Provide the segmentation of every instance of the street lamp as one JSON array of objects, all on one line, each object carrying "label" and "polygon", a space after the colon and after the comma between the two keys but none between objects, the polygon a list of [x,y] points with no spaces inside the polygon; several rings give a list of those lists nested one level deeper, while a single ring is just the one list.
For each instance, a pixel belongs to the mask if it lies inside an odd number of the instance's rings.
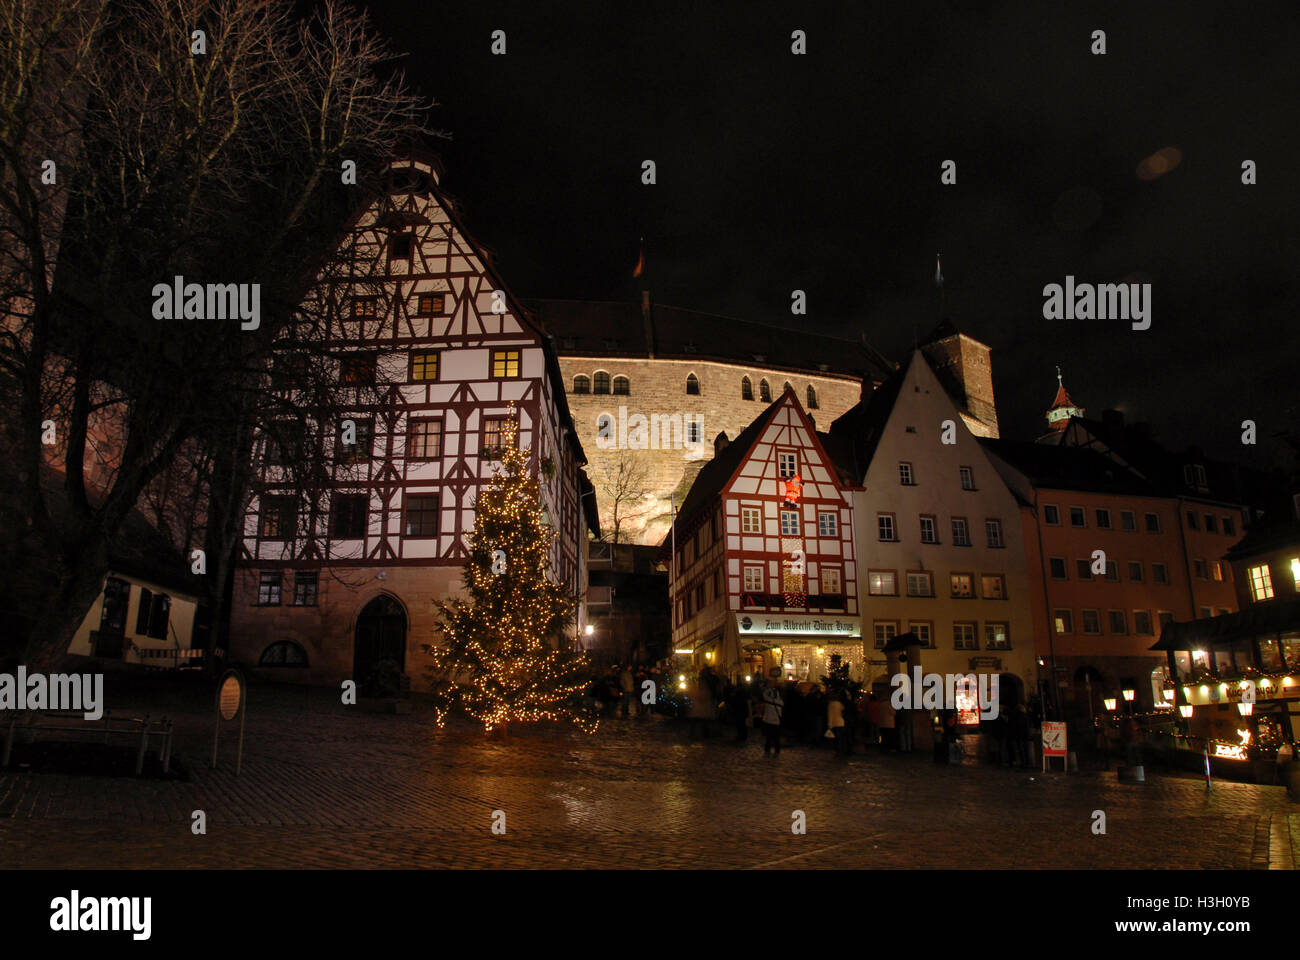
[{"label": "street lamp", "polygon": [[1194,707],[1190,704],[1184,704],[1179,706],[1179,708],[1181,715],[1184,719],[1190,719],[1193,715]]},{"label": "street lamp", "polygon": [[1129,714],[1132,715],[1133,711],[1132,705],[1135,698],[1136,689],[1130,688],[1124,688],[1122,691],[1122,695],[1124,700],[1128,705],[1127,709]]},{"label": "street lamp", "polygon": [[1109,712],[1114,713],[1117,708],[1117,699],[1113,697],[1108,698],[1104,698],[1103,702],[1106,710]]},{"label": "street lamp", "polygon": [[1253,708],[1254,704],[1249,702],[1239,702],[1237,706],[1240,716],[1251,716],[1253,713]]}]

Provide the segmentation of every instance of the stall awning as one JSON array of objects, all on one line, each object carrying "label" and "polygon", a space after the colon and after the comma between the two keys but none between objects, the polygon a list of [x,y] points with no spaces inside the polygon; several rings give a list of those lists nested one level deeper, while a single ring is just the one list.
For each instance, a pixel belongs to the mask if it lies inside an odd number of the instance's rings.
[{"label": "stall awning", "polygon": [[1214,647],[1242,646],[1257,637],[1300,630],[1300,600],[1277,603],[1273,602],[1255,605],[1236,613],[1184,622],[1172,622],[1165,625],[1159,639],[1150,649],[1159,651],[1196,650]]}]

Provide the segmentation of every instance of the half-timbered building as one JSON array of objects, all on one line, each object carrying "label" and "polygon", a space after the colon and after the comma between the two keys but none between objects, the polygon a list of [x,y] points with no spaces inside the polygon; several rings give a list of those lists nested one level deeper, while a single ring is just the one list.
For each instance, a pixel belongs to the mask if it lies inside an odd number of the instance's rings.
[{"label": "half-timbered building", "polygon": [[665,543],[673,556],[674,648],[691,654],[697,667],[708,665],[728,677],[758,674],[780,665],[788,677],[816,679],[831,667],[844,664],[856,675],[861,669],[862,652],[850,487],[830,459],[812,423],[789,387],[732,441],[717,438],[714,458],[700,471]]},{"label": "half-timbered building", "polygon": [[309,297],[337,377],[335,422],[306,426],[320,431],[328,466],[320,489],[305,496],[293,491],[271,456],[247,516],[232,614],[232,655],[243,662],[318,681],[366,677],[380,660],[393,660],[418,690],[424,682],[419,650],[435,640],[436,603],[460,591],[478,492],[500,466],[493,454],[506,440],[506,419],[518,416],[518,443],[530,451],[531,468],[539,478],[543,510],[557,532],[551,555],[552,572],[581,601],[586,587],[586,528],[597,527],[583,453],[567,407],[558,362],[545,333],[517,302],[438,187],[439,172],[434,159],[415,156],[392,163],[383,189],[356,215],[341,239],[343,269],[322,270]]}]

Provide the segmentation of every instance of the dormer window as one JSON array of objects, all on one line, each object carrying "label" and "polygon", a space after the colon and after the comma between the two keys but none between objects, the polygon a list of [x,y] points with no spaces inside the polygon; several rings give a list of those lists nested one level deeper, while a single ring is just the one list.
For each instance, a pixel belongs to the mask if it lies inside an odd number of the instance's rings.
[{"label": "dormer window", "polygon": [[391,236],[389,258],[391,260],[409,260],[412,255],[414,240],[413,232],[403,232]]},{"label": "dormer window", "polygon": [[1200,490],[1204,490],[1208,488],[1206,471],[1204,466],[1200,464],[1186,464],[1184,467],[1184,478],[1185,484]]}]

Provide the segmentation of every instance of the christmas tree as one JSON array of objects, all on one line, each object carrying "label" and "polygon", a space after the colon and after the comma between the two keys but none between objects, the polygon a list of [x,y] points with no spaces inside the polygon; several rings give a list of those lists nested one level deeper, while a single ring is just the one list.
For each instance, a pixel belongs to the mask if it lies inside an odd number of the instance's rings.
[{"label": "christmas tree", "polygon": [[549,578],[549,550],[556,534],[543,515],[538,480],[529,470],[529,451],[517,449],[518,421],[512,410],[502,435],[503,448],[490,452],[501,463],[490,484],[479,492],[476,504],[476,522],[464,575],[468,599],[438,604],[443,644],[427,646],[438,726],[452,713],[464,713],[482,723],[488,732],[512,722],[570,720],[592,733],[597,722],[593,712],[582,707],[581,694],[591,675],[586,654],[566,649],[562,631],[573,615],[574,602],[563,585]]}]

